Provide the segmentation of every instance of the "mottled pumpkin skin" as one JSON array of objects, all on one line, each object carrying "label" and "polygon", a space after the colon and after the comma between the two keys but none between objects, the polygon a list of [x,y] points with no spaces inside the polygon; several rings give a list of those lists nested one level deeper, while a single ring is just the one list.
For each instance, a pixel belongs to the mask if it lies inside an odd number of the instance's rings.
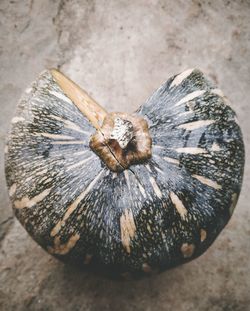
[{"label": "mottled pumpkin skin", "polygon": [[109,275],[141,275],[156,271],[161,271],[186,262],[202,254],[212,243],[229,220],[237,201],[241,187],[244,163],[244,147],[241,132],[235,114],[220,90],[216,89],[199,70],[189,70],[171,78],[158,89],[136,113],[147,121],[152,139],[152,158],[143,164],[133,165],[128,169],[120,173],[111,172],[89,146],[90,137],[96,131],[85,117],[76,107],[55,82],[49,71],[44,72],[25,94],[19,104],[15,116],[12,121],[12,128],[6,148],[6,177],[11,201],[16,216],[34,240],[50,253],[61,260]]}]

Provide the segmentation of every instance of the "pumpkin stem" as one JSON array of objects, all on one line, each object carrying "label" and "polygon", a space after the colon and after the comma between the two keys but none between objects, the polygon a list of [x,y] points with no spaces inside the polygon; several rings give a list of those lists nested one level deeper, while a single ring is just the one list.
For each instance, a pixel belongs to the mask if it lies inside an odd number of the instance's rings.
[{"label": "pumpkin stem", "polygon": [[119,145],[122,149],[125,149],[134,136],[134,130],[132,122],[119,118],[121,117],[116,117],[114,120],[114,127],[112,133],[111,131],[110,139],[113,139],[117,141]]},{"label": "pumpkin stem", "polygon": [[124,113],[111,113],[109,114],[98,104],[83,90],[76,84],[56,69],[51,69],[50,72],[57,83],[62,90],[72,101],[76,106],[96,129],[96,133],[92,135],[89,143],[90,147],[103,161],[110,169],[116,172],[121,171],[129,167],[130,165],[144,162],[151,157],[151,147],[152,141],[149,132],[147,122],[141,117]]},{"label": "pumpkin stem", "polygon": [[149,132],[147,122],[141,117],[124,113],[109,113],[105,118],[102,126],[100,130],[97,130],[90,140],[90,147],[105,163],[111,170],[117,172],[126,169],[133,164],[138,164],[148,160],[151,156],[151,149],[152,141]]},{"label": "pumpkin stem", "polygon": [[96,129],[100,129],[101,124],[102,124],[104,119],[107,114],[106,110],[102,107],[93,99],[82,89],[76,84],[56,69],[51,69],[50,71],[53,77],[62,90],[72,101],[83,114]]}]

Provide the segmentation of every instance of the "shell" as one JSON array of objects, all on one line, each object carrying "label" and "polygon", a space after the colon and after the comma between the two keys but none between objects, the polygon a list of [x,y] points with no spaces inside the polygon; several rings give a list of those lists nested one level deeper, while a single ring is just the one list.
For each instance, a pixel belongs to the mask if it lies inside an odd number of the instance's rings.
[{"label": "shell", "polygon": [[244,147],[241,131],[234,112],[230,107],[222,92],[210,83],[198,69],[186,71],[169,79],[134,113],[147,120],[152,140],[152,158],[145,163],[131,166],[121,173],[112,173],[88,145],[95,129],[58,85],[49,71],[43,72],[27,91],[18,105],[16,115],[12,120],[12,127],[8,142],[5,165],[7,183],[12,204],[16,216],[34,240],[50,253],[61,260],[82,266],[104,274],[125,275],[129,272],[139,276],[154,271],[161,271],[186,262],[202,254],[213,242],[230,218],[240,193],[244,164]]}]

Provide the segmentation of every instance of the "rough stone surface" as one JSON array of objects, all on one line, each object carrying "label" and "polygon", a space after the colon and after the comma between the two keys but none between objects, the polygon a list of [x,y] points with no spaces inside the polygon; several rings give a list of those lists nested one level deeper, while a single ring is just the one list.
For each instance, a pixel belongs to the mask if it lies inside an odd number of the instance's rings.
[{"label": "rough stone surface", "polygon": [[[86,1],[33,0],[13,1],[2,0],[0,4],[0,89],[0,178],[1,182],[0,201],[0,310],[92,310],[147,310],[174,310],[183,311],[190,310],[234,311],[249,310],[250,300],[250,241],[250,216],[249,203],[250,167],[249,163],[250,147],[249,99],[250,95],[250,1],[195,1],[178,0],[174,1],[139,0],[133,1]],[[58,67],[84,88],[108,110],[134,111],[167,77],[190,67],[198,67],[215,80],[230,100],[242,127],[246,149],[246,164],[244,182],[241,196],[231,221],[210,249],[195,261],[157,276],[139,281],[117,282],[82,273],[53,259],[31,240],[19,223],[13,219],[5,185],[3,156],[4,142],[16,104],[23,90],[46,67]]]}]

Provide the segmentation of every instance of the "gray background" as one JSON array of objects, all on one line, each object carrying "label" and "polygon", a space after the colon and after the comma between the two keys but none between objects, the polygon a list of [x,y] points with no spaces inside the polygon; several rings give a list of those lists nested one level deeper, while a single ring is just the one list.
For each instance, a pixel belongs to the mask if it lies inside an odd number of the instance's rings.
[{"label": "gray background", "polygon": [[[184,0],[170,1],[129,0],[87,1],[32,0],[12,1],[0,0],[0,62],[1,66],[0,101],[0,178],[1,182],[0,203],[0,310],[7,310],[146,310],[213,310],[250,310],[250,214],[249,210],[250,192],[250,166],[248,161],[250,137],[249,109],[250,84],[250,1],[188,1]],[[191,67],[198,67],[214,80],[228,97],[240,120],[246,145],[246,165],[243,189],[235,212],[230,222],[211,248],[202,256],[195,261],[152,278],[136,282],[118,283],[79,272],[56,261],[35,244],[13,217],[6,191],[3,168],[3,150],[5,137],[18,100],[25,88],[45,67],[58,67],[89,92],[95,99],[109,110],[133,111],[163,82],[171,75]]]}]

